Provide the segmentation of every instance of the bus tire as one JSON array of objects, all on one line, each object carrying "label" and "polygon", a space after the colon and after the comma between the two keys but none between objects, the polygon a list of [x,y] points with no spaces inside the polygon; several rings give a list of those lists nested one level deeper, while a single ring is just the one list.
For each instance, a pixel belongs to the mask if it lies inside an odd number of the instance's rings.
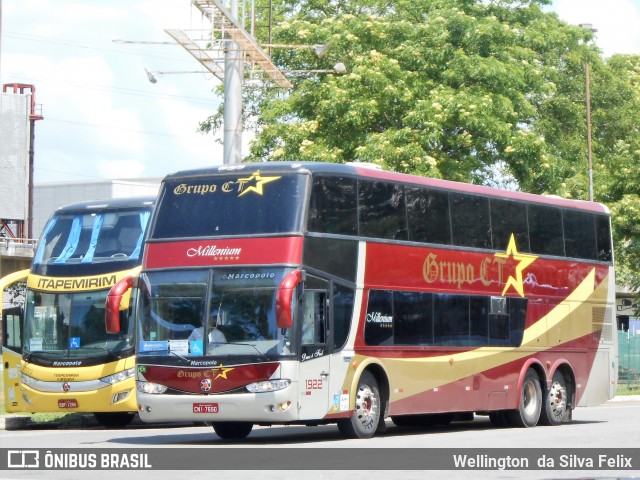
[{"label": "bus tire", "polygon": [[227,440],[238,440],[246,438],[251,433],[253,426],[253,424],[249,422],[216,422],[212,424],[215,433],[222,439]]},{"label": "bus tire", "polygon": [[544,397],[544,405],[541,412],[540,423],[546,425],[556,426],[561,424],[567,413],[568,403],[568,394],[566,381],[564,376],[560,371],[556,371],[553,376],[550,388],[546,389]]},{"label": "bus tire", "polygon": [[533,369],[529,369],[525,375],[520,395],[519,406],[517,409],[508,411],[507,415],[510,425],[517,427],[534,427],[538,422],[541,415],[542,403],[542,392],[539,378],[537,374]]},{"label": "bus tire", "polygon": [[426,428],[435,426],[437,423],[437,419],[435,414],[409,414],[411,415],[393,416],[391,418],[393,424],[399,427],[414,428]]},{"label": "bus tire", "polygon": [[100,425],[105,428],[112,429],[123,428],[130,424],[136,414],[128,412],[95,412],[94,417]]},{"label": "bus tire", "polygon": [[500,428],[504,428],[509,426],[509,421],[507,417],[507,411],[503,410],[493,411],[489,412],[489,418],[492,424],[496,427]]},{"label": "bus tire", "polygon": [[354,411],[350,418],[338,420],[338,428],[343,437],[348,438],[366,439],[373,437],[380,423],[382,412],[382,403],[377,382],[373,375],[370,372],[364,371],[359,380],[356,395]]}]

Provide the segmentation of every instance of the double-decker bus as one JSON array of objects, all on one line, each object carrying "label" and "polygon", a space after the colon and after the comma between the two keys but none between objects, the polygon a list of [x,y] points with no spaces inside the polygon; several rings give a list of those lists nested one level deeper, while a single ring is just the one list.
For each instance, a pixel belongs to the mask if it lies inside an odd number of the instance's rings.
[{"label": "double-decker bus", "polygon": [[494,424],[528,427],[569,421],[575,406],[595,405],[613,397],[616,388],[617,356],[614,328],[614,277],[610,220],[607,208],[597,203],[567,200],[388,172],[355,164],[268,163],[232,165],[173,174],[164,178],[145,247],[138,297],[137,387],[139,414],[143,421],[207,421],[221,438],[245,438],[255,425],[337,423],[341,433],[348,438],[367,438],[385,427],[388,416],[397,426],[418,426],[488,414]]},{"label": "double-decker bus", "polygon": [[156,198],[139,197],[133,198],[77,203],[58,208],[47,222],[41,235],[30,269],[12,275],[1,281],[3,287],[21,280],[26,282],[25,307],[3,312],[3,352],[6,410],[10,412],[91,412],[103,426],[120,427],[129,423],[137,410],[135,395],[135,323],[130,299],[135,297],[137,290],[131,289],[116,313],[120,321],[120,330],[108,333],[105,322],[105,303],[112,288],[121,281],[136,278],[141,268],[144,237]]}]

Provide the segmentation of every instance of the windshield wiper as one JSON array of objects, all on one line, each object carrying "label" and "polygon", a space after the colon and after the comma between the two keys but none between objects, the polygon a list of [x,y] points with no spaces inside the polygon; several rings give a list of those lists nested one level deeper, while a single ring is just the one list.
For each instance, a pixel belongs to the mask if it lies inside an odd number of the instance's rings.
[{"label": "windshield wiper", "polygon": [[180,359],[188,363],[189,361],[188,359],[170,350],[169,351],[170,354],[175,356]]},{"label": "windshield wiper", "polygon": [[259,349],[257,348],[255,344],[245,343],[240,343],[234,342],[230,343],[222,342],[210,342],[209,345],[221,345],[225,344],[232,345],[239,345],[251,347],[259,354],[262,359],[266,360],[270,360],[268,356]]},{"label": "windshield wiper", "polygon": [[102,350],[106,353],[110,353],[110,351],[107,347],[96,345],[85,345],[78,349],[79,350]]},{"label": "windshield wiper", "polygon": [[39,350],[31,352],[27,355],[31,356],[44,355],[59,356],[63,356],[68,355],[69,351],[70,350],[66,349],[64,350]]}]

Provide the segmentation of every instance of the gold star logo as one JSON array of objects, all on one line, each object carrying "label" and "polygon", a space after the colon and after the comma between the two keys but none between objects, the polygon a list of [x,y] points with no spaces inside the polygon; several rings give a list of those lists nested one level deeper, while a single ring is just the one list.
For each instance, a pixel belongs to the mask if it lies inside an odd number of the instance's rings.
[{"label": "gold star logo", "polygon": [[227,376],[226,376],[228,372],[234,370],[234,368],[226,368],[221,365],[220,366],[212,371],[217,371],[218,373],[213,379],[214,381],[218,379],[218,378],[222,378],[226,380],[228,380]]},{"label": "gold star logo", "polygon": [[505,253],[496,253],[495,256],[502,258],[511,258],[519,263],[517,265],[515,269],[515,276],[509,276],[502,294],[504,296],[509,287],[513,286],[520,296],[524,297],[523,281],[522,274],[523,270],[536,260],[539,257],[532,255],[518,253],[514,236],[512,233]]},{"label": "gold star logo", "polygon": [[[238,181],[242,186],[242,190],[239,194],[238,197],[242,196],[247,193],[252,191],[260,195],[263,195],[263,185],[282,178],[280,176],[272,177],[262,177],[258,170],[249,177],[245,178],[239,178]],[[256,183],[248,186],[246,185],[252,183],[252,182]]]}]

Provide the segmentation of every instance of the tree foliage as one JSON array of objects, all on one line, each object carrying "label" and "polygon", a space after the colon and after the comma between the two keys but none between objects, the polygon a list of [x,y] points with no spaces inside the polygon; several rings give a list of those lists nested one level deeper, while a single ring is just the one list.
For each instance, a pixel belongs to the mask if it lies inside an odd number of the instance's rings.
[{"label": "tree foliage", "polygon": [[[330,44],[329,52],[319,60],[309,48],[274,49],[271,59],[283,70],[331,69],[338,61],[348,66],[346,75],[320,73],[289,76],[295,86],[289,92],[257,84],[245,89],[245,119],[255,135],[247,161],[305,160],[339,162],[357,160],[377,163],[390,170],[489,185],[508,186],[535,193],[560,195],[568,198],[589,199],[586,138],[585,64],[590,64],[594,187],[596,200],[609,205],[613,213],[617,260],[627,284],[639,280],[640,230],[638,226],[640,151],[640,56],[616,56],[604,61],[589,30],[567,24],[543,9],[551,0],[357,0],[283,0],[275,4],[273,43],[297,45]],[[204,131],[220,127],[221,112],[202,124]]]},{"label": "tree foliage", "polygon": [[9,297],[9,304],[12,306],[17,306],[21,307],[24,306],[25,300],[26,282],[18,282],[8,286],[5,290]]}]

